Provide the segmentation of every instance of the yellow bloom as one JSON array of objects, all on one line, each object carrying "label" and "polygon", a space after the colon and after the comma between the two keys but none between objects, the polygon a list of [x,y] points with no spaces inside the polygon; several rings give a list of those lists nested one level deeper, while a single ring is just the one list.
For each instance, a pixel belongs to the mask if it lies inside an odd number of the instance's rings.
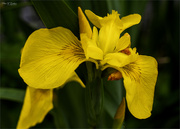
[{"label": "yellow bloom", "polygon": [[[121,32],[127,28],[140,22],[141,16],[137,14],[127,16],[120,19],[118,13],[113,10],[112,13],[103,18],[96,15],[89,10],[84,11],[89,19],[96,27],[93,27],[93,32],[91,29],[89,23],[80,8],[78,8],[78,12],[80,29],[80,36],[81,40],[79,41],[70,30],[62,27],[58,27],[51,29],[40,29],[32,33],[27,40],[22,52],[19,74],[28,85],[24,102],[17,128],[28,128],[42,121],[47,113],[53,108],[52,99],[53,89],[63,86],[66,83],[70,81],[77,81],[84,87],[86,87],[75,72],[76,68],[82,63],[86,61],[90,61],[96,64],[97,69],[105,70],[106,68],[111,67],[117,70],[117,74],[110,75],[109,80],[114,80],[120,76],[124,77],[124,83],[126,91],[126,97],[129,110],[134,116],[141,119],[149,117],[151,114],[154,93],[154,89],[157,77],[157,62],[153,57],[138,55],[135,48],[134,49],[130,48],[130,36],[126,32],[121,38],[120,36]],[[98,31],[97,27],[99,28],[99,33]]]},{"label": "yellow bloom", "polygon": [[[140,55],[136,52],[136,48],[130,48],[130,37],[128,33],[126,33],[121,37],[119,37],[122,31],[131,26],[139,23],[142,17],[138,14],[135,14],[124,17],[121,19],[119,18],[119,14],[115,11],[103,18],[96,15],[92,12],[90,10],[86,10],[85,12],[90,21],[96,26],[93,30],[92,38],[88,38],[86,34],[81,34],[82,45],[84,49],[86,57],[87,58],[99,59],[101,69],[104,70],[109,67],[116,69],[118,72],[113,73],[109,76],[108,80],[116,80],[122,77],[124,78],[124,84],[126,91],[126,98],[128,107],[130,111],[136,118],[143,119],[148,118],[151,114],[152,107],[153,103],[154,94],[154,90],[157,78],[158,71],[157,70],[157,64],[156,60],[152,57],[148,56]],[[91,50],[92,46],[98,48]],[[98,34],[97,26],[100,29]]]}]

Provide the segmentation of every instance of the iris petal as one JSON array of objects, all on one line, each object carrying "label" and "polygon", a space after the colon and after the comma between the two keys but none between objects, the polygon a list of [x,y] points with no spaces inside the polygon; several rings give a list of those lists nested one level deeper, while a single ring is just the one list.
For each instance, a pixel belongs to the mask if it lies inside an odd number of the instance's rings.
[{"label": "iris petal", "polygon": [[123,27],[122,31],[130,27],[139,23],[141,19],[141,16],[138,14],[132,14],[121,18],[121,20],[123,23]]},{"label": "iris petal", "polygon": [[41,123],[46,115],[53,107],[52,101],[53,97],[53,92],[52,90],[36,89],[33,88],[28,86],[26,92],[26,93],[22,110],[21,109],[21,114],[18,122],[17,129],[25,129],[35,125],[38,123]]},{"label": "iris petal", "polygon": [[92,34],[91,26],[90,25],[88,21],[85,16],[80,7],[78,7],[78,17],[79,21],[80,35],[82,33],[86,33],[89,38],[91,38]]},{"label": "iris petal", "polygon": [[[103,65],[107,63],[107,64],[117,67],[122,67],[136,60],[138,56],[137,54],[133,53],[130,54],[132,55],[128,55],[120,52],[118,53],[109,53],[104,56],[104,60],[100,63]],[[134,50],[129,49],[132,51]]]},{"label": "iris petal", "polygon": [[122,29],[123,25],[119,17],[120,13],[119,15],[118,12],[114,10],[112,10],[112,14],[108,14],[107,16],[103,17],[103,18],[95,14],[91,11],[89,10],[85,10],[85,12],[88,18],[96,27],[100,28],[109,24],[114,23],[112,24],[116,25],[116,28],[121,29]]},{"label": "iris petal", "polygon": [[130,39],[130,35],[127,33],[125,33],[118,41],[116,47],[116,51],[120,51],[123,50],[131,45]]},{"label": "iris petal", "polygon": [[117,42],[119,39],[120,33],[120,29],[116,28],[118,27],[112,24],[109,25],[105,26],[104,26],[100,29],[99,34],[99,47],[103,50],[104,54],[104,55],[108,53],[113,52],[116,46]]},{"label": "iris petal", "polygon": [[123,25],[119,17],[119,13],[118,15],[117,11],[112,10],[112,14],[108,14],[107,16],[103,18],[98,16],[89,10],[86,10],[85,12],[90,21],[97,27],[100,28],[99,35],[99,46],[102,50],[104,54],[104,55],[108,53],[113,51],[114,50],[120,35],[121,30],[123,26]]},{"label": "iris petal", "polygon": [[85,61],[85,55],[81,44],[77,38],[75,37],[71,31],[62,27],[56,27],[58,28],[48,29],[41,29],[34,32],[30,35],[23,49],[21,59],[20,67],[19,71],[20,75],[28,85],[35,88],[46,89],[50,89],[58,87],[62,85],[72,76],[74,71],[81,63]]},{"label": "iris petal", "polygon": [[103,51],[97,46],[98,44],[98,31],[96,27],[93,27],[93,31],[92,38],[90,38],[86,35],[88,34],[81,34],[81,40],[82,44],[86,57],[86,59],[92,58],[93,59],[102,60],[103,58]]},{"label": "iris petal", "polygon": [[136,118],[143,119],[147,118],[151,115],[152,105],[153,105],[154,91],[157,78],[158,71],[157,70],[157,64],[156,60],[152,57],[148,56],[144,56],[140,55],[138,59],[136,61],[129,64],[119,69],[122,74],[124,79],[124,83],[126,91],[126,94],[127,104],[130,111]]},{"label": "iris petal", "polygon": [[89,10],[85,10],[85,13],[90,21],[97,27],[100,28],[102,27],[100,23],[100,20],[104,19],[103,18],[93,13],[93,12]]}]

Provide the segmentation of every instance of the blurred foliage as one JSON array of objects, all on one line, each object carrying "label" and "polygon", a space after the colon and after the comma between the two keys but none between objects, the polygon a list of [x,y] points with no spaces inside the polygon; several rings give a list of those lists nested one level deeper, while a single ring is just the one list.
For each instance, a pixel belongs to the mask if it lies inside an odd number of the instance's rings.
[{"label": "blurred foliage", "polygon": [[[136,119],[126,109],[124,128],[179,128],[179,11],[179,1],[136,1],[138,0],[130,1],[121,0],[91,1],[78,1],[66,0],[65,2],[77,15],[77,7],[80,6],[82,10],[89,9],[93,11],[96,15],[104,16],[113,9],[117,10],[121,14],[120,17],[135,13],[139,13],[142,17],[141,23],[126,30],[131,36],[132,46],[137,48],[137,50],[140,54],[153,56],[158,60],[159,73],[155,93],[153,110],[150,118],[143,120]],[[1,74],[0,97],[0,128],[15,128],[18,120],[22,105],[23,94],[26,88],[26,84],[22,80],[17,71],[19,67],[21,49],[29,35],[35,30],[45,26],[38,15],[30,1],[17,1],[9,0],[9,1],[0,1],[0,31],[0,49]],[[44,121],[32,128],[43,128],[41,127],[52,128],[59,127],[58,123],[66,127],[86,127],[87,124],[85,120],[86,118],[84,93],[85,89],[81,88],[77,83],[68,83],[66,86],[59,90],[53,92],[58,92],[57,97],[62,101],[54,102],[55,108],[46,116]],[[103,118],[104,123],[100,123],[102,127],[112,127],[112,119],[125,92],[121,85],[122,82],[118,81],[113,82],[108,82],[104,79],[105,87],[105,98]],[[61,115],[60,123],[57,121],[53,122],[56,115]],[[57,104],[62,109],[56,108]],[[58,114],[53,113],[58,109]]]}]

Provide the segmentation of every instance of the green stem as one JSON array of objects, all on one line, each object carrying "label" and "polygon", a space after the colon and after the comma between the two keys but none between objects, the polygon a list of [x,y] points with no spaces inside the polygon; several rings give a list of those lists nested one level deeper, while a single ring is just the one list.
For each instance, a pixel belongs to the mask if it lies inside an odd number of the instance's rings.
[{"label": "green stem", "polygon": [[63,112],[61,106],[60,107],[58,100],[59,102],[58,91],[59,90],[55,89],[53,95],[53,103],[54,107],[52,111],[51,111],[54,117],[54,119],[55,125],[57,129],[66,128],[67,128],[67,126],[64,120],[65,116],[64,118]]},{"label": "green stem", "polygon": [[95,68],[95,66],[89,62],[87,63],[88,75],[88,80],[86,86],[86,106],[88,118],[88,122],[92,128],[96,128],[98,123],[99,123],[100,118],[103,107],[103,102],[104,92],[103,85],[103,81],[101,77],[101,71]]}]

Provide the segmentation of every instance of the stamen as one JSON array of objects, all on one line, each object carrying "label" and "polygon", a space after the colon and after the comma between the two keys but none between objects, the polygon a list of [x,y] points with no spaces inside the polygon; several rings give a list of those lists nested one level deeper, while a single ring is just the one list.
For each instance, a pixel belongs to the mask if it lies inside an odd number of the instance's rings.
[{"label": "stamen", "polygon": [[129,49],[130,48],[125,48],[125,49],[121,51],[121,52],[125,54],[130,55],[131,53]]},{"label": "stamen", "polygon": [[108,81],[119,80],[123,77],[122,76],[121,72],[117,71],[109,75],[108,80]]}]

